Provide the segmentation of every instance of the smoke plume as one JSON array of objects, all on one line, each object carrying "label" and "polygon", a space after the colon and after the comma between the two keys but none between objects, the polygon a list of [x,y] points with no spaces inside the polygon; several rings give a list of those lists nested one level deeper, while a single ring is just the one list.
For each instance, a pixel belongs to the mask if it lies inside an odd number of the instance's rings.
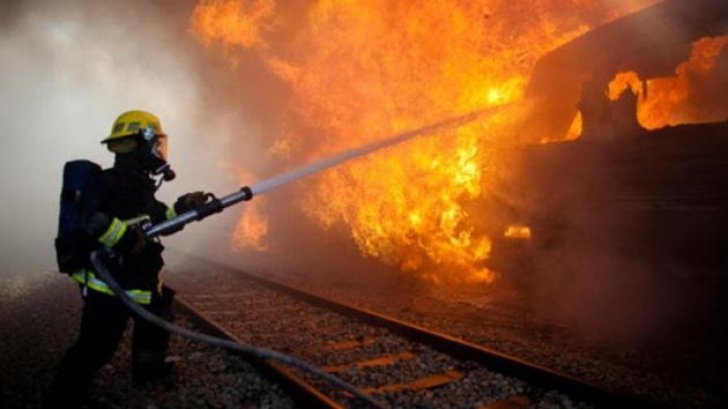
[{"label": "smoke plume", "polygon": [[[237,187],[238,182],[224,166],[226,162],[251,162],[255,156],[254,136],[257,125],[237,104],[245,98],[239,88],[220,80],[222,72],[228,72],[228,66],[204,51],[187,29],[194,1],[42,1],[7,2],[0,13],[0,121],[2,125],[2,147],[0,151],[0,187],[3,198],[0,219],[0,277],[35,274],[55,267],[53,243],[56,232],[63,163],[69,160],[85,158],[109,167],[114,157],[99,143],[107,134],[116,116],[129,109],[149,110],[161,118],[164,130],[170,135],[170,160],[179,175],[176,181],[161,188],[157,196],[169,204],[186,191],[201,190],[223,193]],[[202,226],[191,226],[185,232],[165,241],[175,247],[189,250],[226,248],[237,214],[232,210],[230,215],[218,217]],[[248,149],[229,154],[233,137],[245,140]]]}]

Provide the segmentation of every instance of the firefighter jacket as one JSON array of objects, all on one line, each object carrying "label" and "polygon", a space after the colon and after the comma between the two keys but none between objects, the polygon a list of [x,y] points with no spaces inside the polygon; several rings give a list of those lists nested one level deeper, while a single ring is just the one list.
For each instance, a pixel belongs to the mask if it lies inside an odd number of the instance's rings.
[{"label": "firefighter jacket", "polygon": [[[148,220],[155,224],[176,216],[173,207],[169,207],[155,198],[156,183],[133,161],[118,157],[114,167],[102,171],[88,185],[80,202],[81,223],[85,233],[85,249],[90,253],[104,246],[118,251],[120,255],[112,265],[107,266],[116,280],[133,300],[142,304],[148,304],[151,299],[151,291],[156,291],[160,288],[159,273],[164,263],[161,255],[163,247],[159,242],[148,241],[138,252],[130,253],[127,243],[138,241],[138,233],[133,230],[133,224],[143,220]],[[109,294],[113,294],[108,286],[96,277],[89,261],[85,269],[72,275],[75,280],[93,290]]]}]

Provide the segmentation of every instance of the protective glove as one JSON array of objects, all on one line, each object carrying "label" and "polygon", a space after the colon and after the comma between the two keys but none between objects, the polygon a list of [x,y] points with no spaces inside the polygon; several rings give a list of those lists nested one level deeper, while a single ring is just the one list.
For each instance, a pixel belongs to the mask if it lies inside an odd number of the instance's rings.
[{"label": "protective glove", "polygon": [[174,209],[177,214],[181,214],[193,210],[195,210],[205,205],[208,199],[208,194],[201,191],[196,191],[180,196],[177,200],[174,205]]}]

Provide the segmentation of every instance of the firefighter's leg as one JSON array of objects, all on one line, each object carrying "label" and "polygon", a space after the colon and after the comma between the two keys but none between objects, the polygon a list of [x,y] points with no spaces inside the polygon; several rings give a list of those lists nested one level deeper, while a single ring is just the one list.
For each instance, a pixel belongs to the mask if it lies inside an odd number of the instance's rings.
[{"label": "firefighter's leg", "polygon": [[62,408],[79,407],[85,398],[88,387],[96,371],[111,359],[123,334],[128,319],[128,315],[123,305],[114,297],[89,290],[84,300],[80,331],[76,342],[65,354],[52,385],[47,406]]},{"label": "firefighter's leg", "polygon": [[[174,381],[171,367],[165,363],[170,335],[164,330],[141,319],[136,319],[133,338],[132,355],[133,379],[136,384],[140,385],[150,381],[160,380],[170,383]],[[163,286],[161,294],[153,293],[151,302],[147,309],[159,317],[168,321],[173,321],[172,306],[174,291]]]}]

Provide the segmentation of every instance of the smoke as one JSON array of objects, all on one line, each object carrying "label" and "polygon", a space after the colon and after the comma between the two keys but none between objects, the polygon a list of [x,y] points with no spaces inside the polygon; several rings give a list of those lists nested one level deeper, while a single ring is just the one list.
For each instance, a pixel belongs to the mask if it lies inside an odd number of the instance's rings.
[{"label": "smoke", "polygon": [[[63,163],[69,160],[85,158],[109,167],[114,157],[98,142],[105,137],[117,115],[129,109],[144,109],[157,114],[170,138],[170,160],[178,175],[177,180],[161,189],[157,196],[169,204],[186,191],[201,190],[223,193],[238,187],[238,183],[222,165],[227,161],[251,162],[255,157],[254,148],[231,155],[230,147],[236,137],[254,146],[254,135],[259,129],[254,121],[240,113],[241,90],[219,80],[228,67],[204,50],[189,32],[188,25],[194,1],[55,1],[6,2],[0,15],[0,113],[2,132],[0,155],[0,194],[3,198],[0,208],[0,277],[34,274],[55,268],[53,242],[56,232]],[[203,225],[188,227],[187,231],[164,241],[173,247],[200,252],[227,247],[237,212],[231,211],[229,215],[218,217]]]},{"label": "smoke", "polygon": [[531,272],[529,292],[531,296],[529,304],[538,314],[569,324],[572,329],[587,335],[590,339],[611,342],[661,342],[666,338],[675,337],[675,333],[691,310],[692,306],[684,282],[675,278],[665,266],[642,258],[645,254],[634,257],[624,254],[623,247],[640,248],[639,238],[629,236],[640,222],[626,211],[607,212],[601,209],[592,214],[565,207],[562,222],[567,224],[562,232],[563,241],[554,248],[542,247],[536,251],[537,264]]},{"label": "smoke", "polygon": [[497,260],[502,263],[505,278],[525,290],[525,299],[534,312],[579,330],[590,338],[604,342],[646,342],[663,346],[678,340],[699,338],[697,328],[705,321],[720,319],[714,312],[706,313],[721,300],[715,294],[723,281],[710,269],[717,269],[722,257],[718,254],[724,235],[710,210],[670,205],[663,207],[654,204],[661,194],[669,194],[673,200],[688,200],[686,192],[703,183],[703,174],[697,175],[687,165],[683,173],[684,181],[675,181],[672,173],[686,163],[710,163],[709,145],[690,147],[691,138],[699,138],[710,131],[719,136],[722,125],[680,129],[680,134],[672,134],[674,144],[670,145],[667,134],[644,134],[625,136],[613,141],[584,140],[571,143],[535,146],[518,153],[513,172],[501,183],[511,189],[501,189],[499,193],[506,194],[514,210],[506,219],[520,221],[527,218],[533,232],[533,240],[514,243],[504,239],[495,244]]},{"label": "smoke", "polygon": [[[0,154],[2,201],[0,219],[0,277],[31,274],[54,268],[52,243],[55,236],[62,166],[68,159],[87,158],[109,167],[112,157],[99,143],[118,114],[129,109],[146,109],[160,116],[171,143],[171,161],[178,174],[177,180],[161,189],[158,196],[168,203],[186,191],[203,190],[222,194],[318,157],[319,152],[360,145],[343,132],[355,124],[379,123],[362,114],[372,107],[389,111],[388,87],[374,88],[375,92],[333,69],[333,86],[325,82],[309,104],[287,84],[297,67],[283,63],[286,56],[304,65],[311,50],[304,40],[288,41],[300,32],[310,1],[297,1],[277,8],[271,17],[270,1],[251,2],[254,30],[241,31],[238,43],[208,48],[192,30],[198,1],[72,1],[60,2],[35,0],[5,5],[0,16],[0,123],[4,124]],[[251,219],[267,218],[265,252],[231,250],[230,242],[244,204],[164,240],[170,247],[264,270],[319,272],[329,277],[374,282],[399,267],[386,267],[376,258],[364,258],[347,225],[334,220],[326,231],[320,222],[304,215],[301,198],[317,188],[311,180],[270,192],[265,198],[265,214]],[[662,300],[671,298],[671,289],[653,282],[647,270],[631,261],[577,258],[562,260],[558,255],[540,269],[539,294],[557,314],[573,313],[578,322],[621,322],[601,318],[633,315],[635,328],[664,312]],[[467,210],[490,215],[482,224],[497,224],[514,215],[498,213],[499,195],[514,208],[540,203],[513,198],[508,189],[499,190],[493,181],[484,197]],[[420,92],[409,92],[399,105],[419,119]],[[391,129],[361,126],[350,137],[361,139],[382,136]],[[640,288],[651,288],[657,301],[642,309]],[[313,117],[323,112],[322,119],[333,124],[316,124],[313,120],[290,123],[296,116]],[[615,293],[621,296],[623,312],[610,315]],[[325,93],[341,86],[354,92],[338,92],[338,100],[328,101]],[[394,89],[408,81],[392,70],[393,80],[386,84]],[[613,9],[608,2],[582,19],[592,24],[602,8]],[[340,127],[342,137],[313,128]],[[348,112],[359,123],[339,116],[341,108],[351,106]],[[320,49],[321,69],[331,64]],[[319,67],[312,65],[306,73],[313,78]],[[327,203],[308,201],[305,205],[326,207]],[[502,170],[516,165],[511,162],[503,162]],[[442,74],[435,69],[431,77],[438,80]],[[433,175],[429,173],[415,176],[423,180]],[[375,99],[372,103],[362,100],[362,95]],[[412,174],[404,173],[404,180],[413,180]],[[291,99],[300,112],[292,112]],[[336,37],[312,35],[311,39]],[[340,47],[346,57],[349,47]],[[275,58],[273,46],[282,57]],[[349,66],[341,63],[343,74]],[[384,192],[379,199],[390,200]]]},{"label": "smoke", "polygon": [[[67,2],[32,0],[4,5],[0,18],[0,123],[4,124],[0,155],[0,187],[3,199],[0,209],[0,278],[34,275],[55,269],[53,242],[56,232],[63,163],[75,159],[90,159],[108,168],[114,157],[99,143],[107,134],[117,114],[132,109],[145,109],[158,115],[170,140],[170,161],[179,177],[161,188],[156,197],[169,204],[187,191],[202,190],[222,195],[299,164],[266,152],[281,130],[281,106],[291,91],[257,58],[238,52],[233,65],[228,55],[206,47],[189,28],[196,1],[137,0],[128,2],[71,0]],[[302,218],[300,210],[285,205],[277,206],[264,215],[271,221],[271,252],[265,253],[231,251],[231,240],[241,213],[245,211],[245,204],[197,224],[190,225],[183,232],[163,240],[169,248],[219,259],[238,265],[274,265],[288,271],[337,264],[324,251],[346,236],[346,232],[325,232]],[[277,190],[261,201],[292,203],[300,197],[300,188],[287,187]],[[352,260],[359,256],[354,245],[338,245],[341,258]]]}]

